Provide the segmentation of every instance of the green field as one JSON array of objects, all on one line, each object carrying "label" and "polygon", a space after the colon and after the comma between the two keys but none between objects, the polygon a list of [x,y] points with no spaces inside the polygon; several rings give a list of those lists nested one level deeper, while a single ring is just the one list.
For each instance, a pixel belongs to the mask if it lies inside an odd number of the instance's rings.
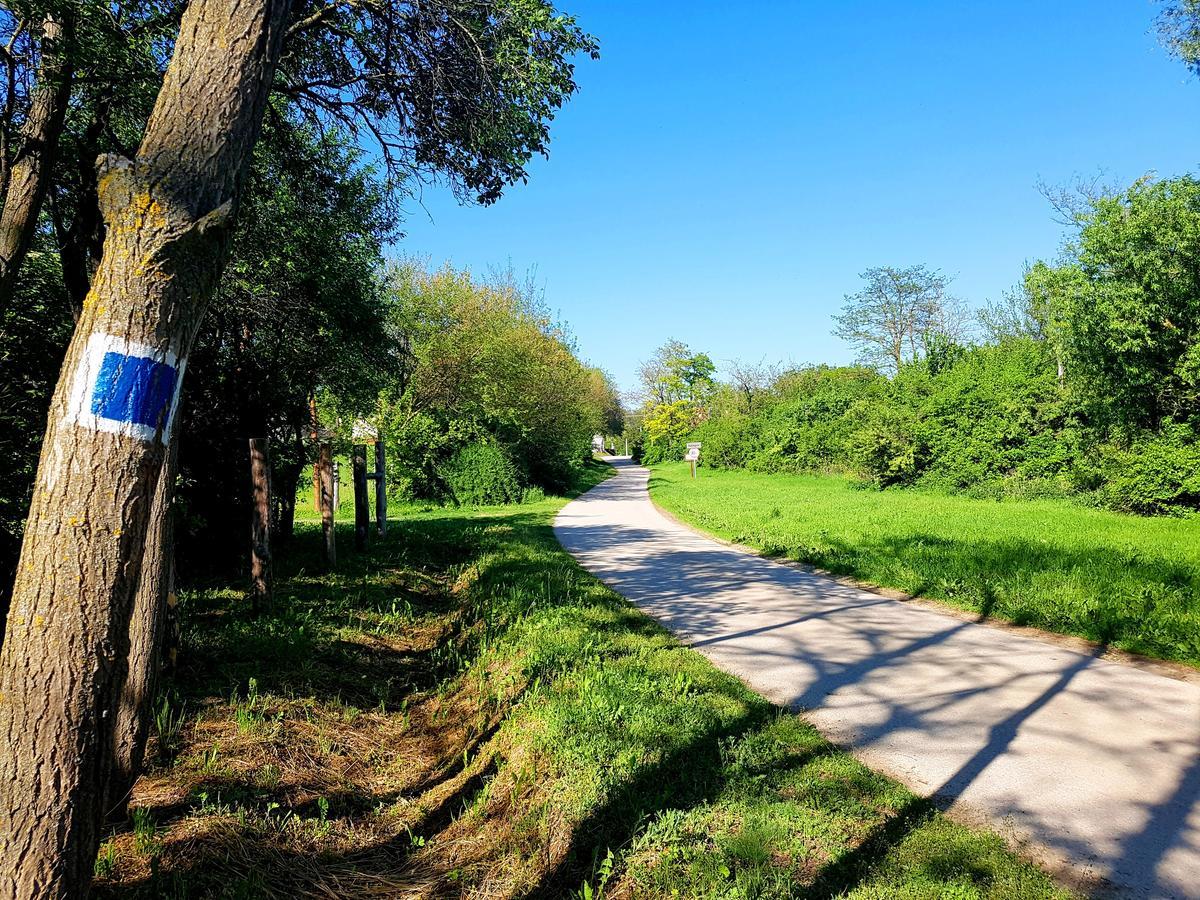
[{"label": "green field", "polygon": [[1200,518],[1142,518],[1082,507],[1066,501],[990,501],[909,490],[874,491],[838,477],[764,474],[703,469],[694,483],[684,463],[654,467],[650,487],[654,500],[679,518],[720,537],[753,546],[764,553],[802,561],[832,572],[1022,624],[1082,636],[1117,648],[1200,666]]},{"label": "green field", "polygon": [[[763,898],[856,896],[1036,898],[1060,895],[1043,873],[1010,853],[997,835],[955,825],[919,798],[830,745],[803,718],[781,712],[690,650],[579,568],[555,541],[550,525],[562,498],[525,505],[489,509],[402,508],[384,539],[355,554],[348,525],[339,525],[340,572],[320,573],[318,528],[305,522],[280,572],[275,609],[255,616],[237,585],[215,585],[185,594],[179,669],[159,709],[153,769],[134,789],[132,824],[116,829],[100,850],[97,887],[104,897],[462,896]],[[609,473],[598,465],[588,470],[595,481]]]}]

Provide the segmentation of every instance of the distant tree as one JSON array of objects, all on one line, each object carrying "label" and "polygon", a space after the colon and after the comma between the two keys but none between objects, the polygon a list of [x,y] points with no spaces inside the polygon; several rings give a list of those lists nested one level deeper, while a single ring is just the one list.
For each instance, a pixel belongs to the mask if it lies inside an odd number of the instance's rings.
[{"label": "distant tree", "polygon": [[1042,298],[1031,287],[1030,274],[1035,268],[1046,267],[1040,262],[1032,266],[1027,266],[1021,282],[1015,287],[1005,292],[1000,300],[989,302],[979,309],[977,315],[984,336],[993,343],[1016,338],[1028,338],[1034,340],[1045,340],[1047,336],[1047,317]]},{"label": "distant tree", "polygon": [[990,302],[978,311],[978,320],[984,336],[992,342],[999,343],[1006,341],[1026,339],[1049,344],[1057,362],[1057,375],[1060,385],[1065,381],[1065,369],[1063,355],[1063,299],[1067,286],[1063,279],[1064,273],[1040,261],[1026,267],[1022,280],[1015,288],[1005,292],[1002,300]]},{"label": "distant tree", "polygon": [[857,293],[846,296],[841,313],[835,317],[835,335],[847,341],[858,350],[860,361],[896,373],[906,363],[925,356],[929,341],[936,336],[960,342],[967,329],[967,317],[961,303],[947,292],[951,278],[938,271],[918,265],[905,268],[883,267],[871,268],[861,274],[866,286]]},{"label": "distant tree", "polygon": [[754,412],[756,403],[764,392],[768,391],[773,383],[779,378],[780,372],[777,366],[762,362],[752,363],[732,359],[726,367],[727,377],[730,385],[738,395],[743,412],[750,414]]},{"label": "distant tree", "polygon": [[1158,20],[1159,31],[1164,43],[1172,54],[1189,66],[1195,73],[1200,74],[1200,0],[1174,0],[1167,3]]},{"label": "distant tree", "polygon": [[443,472],[448,461],[466,445],[483,441],[495,444],[518,466],[524,479],[539,487],[561,490],[568,487],[575,467],[585,456],[596,431],[620,431],[619,402],[609,379],[600,371],[579,361],[564,330],[547,313],[535,289],[504,276],[482,284],[466,273],[447,268],[431,274],[410,261],[391,271],[389,289],[394,299],[394,319],[411,356],[411,372],[396,389],[383,391],[380,416],[394,449],[395,482],[416,498],[438,498],[445,495]]},{"label": "distant tree", "polygon": [[647,448],[647,462],[657,462],[682,456],[683,446],[690,432],[696,425],[694,408],[685,400],[678,400],[652,406],[647,410],[643,423]]},{"label": "distant tree", "polygon": [[648,402],[663,404],[685,401],[693,403],[700,403],[715,386],[714,377],[717,370],[711,358],[706,353],[693,353],[685,343],[671,339],[658,348],[652,358],[642,363],[639,368],[639,376],[642,386],[644,399]]}]

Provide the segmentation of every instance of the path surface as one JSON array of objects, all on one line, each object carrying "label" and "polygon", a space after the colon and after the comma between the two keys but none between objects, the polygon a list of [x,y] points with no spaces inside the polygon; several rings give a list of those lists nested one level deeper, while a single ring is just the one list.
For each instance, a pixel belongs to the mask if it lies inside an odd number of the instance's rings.
[{"label": "path surface", "polygon": [[878,595],[754,556],[702,536],[660,515],[647,498],[647,471],[618,459],[619,474],[566,506],[554,524],[559,541],[589,570],[719,665],[776,703],[810,710],[808,717],[827,735],[920,793],[954,798],[955,806],[1040,847],[1045,860],[1085,877],[1108,879],[1115,895],[1200,898],[1200,684],[1177,680]]}]

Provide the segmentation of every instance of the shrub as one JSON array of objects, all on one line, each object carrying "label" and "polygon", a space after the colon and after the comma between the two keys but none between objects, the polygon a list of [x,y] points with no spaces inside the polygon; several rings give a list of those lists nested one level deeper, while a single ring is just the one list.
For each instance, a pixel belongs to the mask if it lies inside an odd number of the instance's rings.
[{"label": "shrub", "polygon": [[1177,427],[1165,429],[1161,435],[1144,437],[1125,448],[1106,447],[1102,452],[1100,467],[1105,482],[1101,492],[1107,505],[1120,510],[1143,514],[1177,514],[1200,509],[1200,445],[1190,428]]},{"label": "shrub", "polygon": [[857,414],[862,424],[851,441],[852,452],[863,473],[879,487],[913,484],[925,466],[928,449],[921,433],[919,419],[912,409],[901,405],[873,404],[863,400],[850,411],[852,416]]},{"label": "shrub", "polygon": [[441,469],[441,477],[454,503],[458,505],[494,505],[521,502],[524,490],[517,467],[503,449],[491,442],[476,442],[460,448]]}]

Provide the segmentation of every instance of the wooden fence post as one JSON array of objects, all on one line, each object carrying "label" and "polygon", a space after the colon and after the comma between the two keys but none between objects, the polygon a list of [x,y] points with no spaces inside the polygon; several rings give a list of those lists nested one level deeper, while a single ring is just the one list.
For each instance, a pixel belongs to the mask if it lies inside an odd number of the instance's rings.
[{"label": "wooden fence post", "polygon": [[353,485],[355,517],[355,549],[361,551],[366,548],[369,524],[369,512],[366,463],[366,445],[354,445],[352,452],[352,463]]},{"label": "wooden fence post", "polygon": [[[315,512],[321,513],[321,483],[320,466],[318,461],[314,461],[312,469],[313,507]],[[309,403],[310,425],[310,438],[313,444],[318,444],[320,433],[319,421],[315,395],[310,395]]]},{"label": "wooden fence post", "polygon": [[317,466],[320,477],[320,508],[325,549],[325,558],[327,566],[332,570],[336,565],[336,537],[334,523],[335,510],[334,499],[335,493],[334,470],[331,448],[328,443],[321,443],[319,449]]},{"label": "wooden fence post", "polygon": [[273,578],[270,541],[271,499],[271,479],[268,440],[251,438],[249,442],[252,494],[251,543],[251,598],[253,610],[259,611],[272,600]]},{"label": "wooden fence post", "polygon": [[387,528],[386,455],[382,434],[377,434],[374,452],[375,460],[376,515],[378,536],[385,537]]}]

